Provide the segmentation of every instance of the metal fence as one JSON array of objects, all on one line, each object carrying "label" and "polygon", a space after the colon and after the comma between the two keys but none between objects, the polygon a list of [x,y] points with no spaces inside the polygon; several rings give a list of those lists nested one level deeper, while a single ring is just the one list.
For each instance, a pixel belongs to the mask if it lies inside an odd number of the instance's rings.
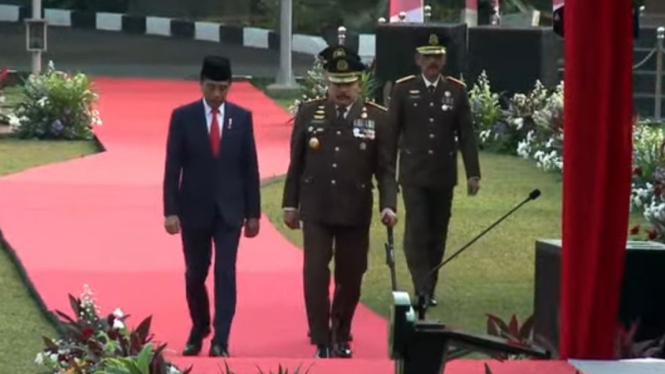
[{"label": "metal fence", "polygon": [[645,58],[637,64],[633,66],[633,70],[637,70],[643,66],[655,56],[656,60],[655,83],[655,92],[654,118],[656,122],[660,122],[662,117],[662,105],[663,61],[665,31],[665,27],[659,27],[657,30],[657,35],[655,45],[653,48]]}]

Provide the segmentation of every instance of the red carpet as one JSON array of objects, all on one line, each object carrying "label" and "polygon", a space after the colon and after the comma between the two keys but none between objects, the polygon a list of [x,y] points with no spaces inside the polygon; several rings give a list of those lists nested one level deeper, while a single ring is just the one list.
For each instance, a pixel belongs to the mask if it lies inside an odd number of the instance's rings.
[{"label": "red carpet", "polygon": [[[161,184],[166,130],[172,108],[199,98],[196,83],[102,78],[95,81],[101,96],[99,108],[105,124],[96,131],[108,152],[63,163],[41,167],[0,179],[0,227],[20,258],[35,286],[49,308],[69,311],[67,293],[80,294],[84,284],[90,285],[105,313],[119,306],[134,317],[129,322],[137,323],[140,318],[151,315],[157,340],[169,343],[173,360],[185,364],[194,363],[196,373],[220,373],[221,360],[203,357],[192,359],[178,357],[188,333],[189,322],[184,293],[184,270],[179,238],[166,235],[162,227]],[[302,362],[306,367],[313,352],[307,338],[301,274],[301,252],[285,240],[265,219],[258,239],[242,241],[237,265],[239,294],[237,314],[231,335],[231,367],[241,374],[255,374],[257,365],[266,371],[275,370],[280,363],[293,368]],[[254,112],[262,179],[284,173],[287,167],[290,130],[285,112],[248,83],[236,83],[232,89],[231,100]],[[354,327],[356,359],[347,361],[317,361],[311,374],[375,374],[394,372],[387,355],[387,322],[364,307],[359,307]],[[491,362],[495,374],[518,374],[531,373],[572,374],[576,371],[565,362]],[[446,373],[479,374],[483,373],[481,361],[459,361],[451,364]]]}]

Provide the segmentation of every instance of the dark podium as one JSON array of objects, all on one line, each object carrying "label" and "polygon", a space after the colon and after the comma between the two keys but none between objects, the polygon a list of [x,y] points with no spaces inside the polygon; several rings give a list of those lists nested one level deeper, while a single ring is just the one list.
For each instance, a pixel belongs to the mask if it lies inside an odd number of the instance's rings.
[{"label": "dark podium", "polygon": [[531,357],[537,359],[551,359],[551,353],[537,348],[527,347],[505,339],[490,336],[471,334],[450,328],[443,324],[437,322],[417,319],[417,314],[412,305],[408,293],[394,291],[390,322],[389,341],[390,356],[395,362],[395,374],[440,374],[445,372],[445,366],[447,362],[474,353],[482,353],[492,356],[499,354],[505,354]]},{"label": "dark podium", "polygon": [[[420,71],[415,62],[417,44],[414,30],[419,29],[436,30],[444,38],[440,41],[447,48],[445,74],[459,79],[464,75],[467,63],[467,24],[413,23],[386,23],[377,25],[376,34],[376,77],[382,88],[382,92],[386,92],[386,85],[388,92],[394,81],[402,77],[415,74]],[[376,100],[385,105],[385,99],[382,94]]]},{"label": "dark podium", "polygon": [[[665,276],[665,245],[655,242],[628,241],[626,248],[625,269],[623,279],[620,302],[619,319],[626,327],[639,320],[639,326],[635,338],[637,342],[662,337],[665,333]],[[534,311],[535,316],[534,333],[536,342],[544,345],[551,344],[557,348],[559,341],[560,285],[561,277],[561,240],[537,240],[536,245]],[[545,343],[538,338],[545,338]]]}]

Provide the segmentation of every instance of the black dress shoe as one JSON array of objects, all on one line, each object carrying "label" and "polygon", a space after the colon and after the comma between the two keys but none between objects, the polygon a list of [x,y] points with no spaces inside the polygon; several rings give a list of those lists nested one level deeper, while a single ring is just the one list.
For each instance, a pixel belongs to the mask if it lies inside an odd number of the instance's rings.
[{"label": "black dress shoe", "polygon": [[333,352],[333,356],[339,358],[351,358],[352,356],[352,351],[349,344],[347,343],[339,343],[334,345]]},{"label": "black dress shoe", "polygon": [[230,355],[228,351],[228,348],[222,345],[216,344],[212,344],[210,348],[209,355],[211,357],[230,357]]},{"label": "black dress shoe", "polygon": [[202,348],[203,341],[210,333],[210,329],[208,328],[201,330],[193,328],[188,339],[185,349],[183,351],[183,356],[195,356],[199,354]]},{"label": "black dress shoe", "polygon": [[317,350],[315,354],[315,358],[330,358],[331,356],[330,348],[324,345],[317,345]]}]

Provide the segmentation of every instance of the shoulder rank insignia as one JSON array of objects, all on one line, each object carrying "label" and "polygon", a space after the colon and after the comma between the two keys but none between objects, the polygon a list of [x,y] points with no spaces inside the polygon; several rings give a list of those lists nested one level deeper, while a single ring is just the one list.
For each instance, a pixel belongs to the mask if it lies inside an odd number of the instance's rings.
[{"label": "shoulder rank insignia", "polygon": [[367,101],[366,104],[368,105],[376,108],[383,111],[387,111],[387,108],[376,103],[372,101]]},{"label": "shoulder rank insignia", "polygon": [[399,79],[394,83],[398,84],[412,80],[416,78],[416,76],[414,75],[409,75],[411,76],[407,76]]},{"label": "shoulder rank insignia", "polygon": [[466,84],[462,81],[452,77],[448,76],[445,78],[450,81],[458,84],[464,87],[466,87]]},{"label": "shoulder rank insignia", "polygon": [[314,97],[316,98],[312,98],[303,102],[302,103],[302,104],[306,104],[320,101],[324,99],[323,97]]}]

